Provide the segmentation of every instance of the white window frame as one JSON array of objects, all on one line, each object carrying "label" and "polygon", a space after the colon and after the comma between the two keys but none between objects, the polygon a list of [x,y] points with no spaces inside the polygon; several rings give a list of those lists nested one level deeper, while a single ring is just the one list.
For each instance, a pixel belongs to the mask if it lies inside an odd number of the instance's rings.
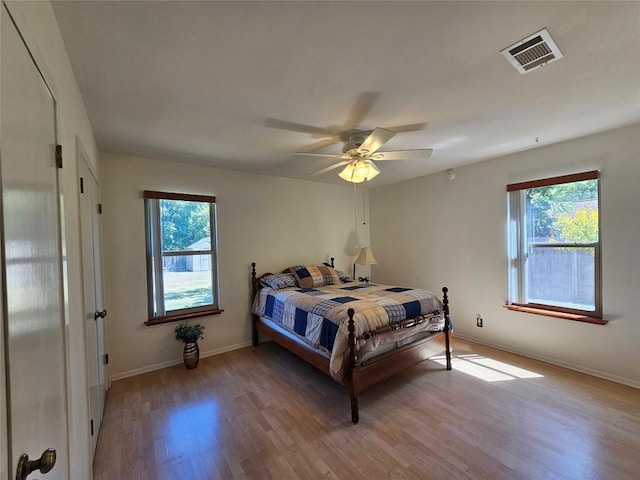
[{"label": "white window frame", "polygon": [[[601,213],[600,202],[600,183],[598,170],[581,173],[508,185],[508,248],[509,264],[508,283],[509,287],[508,296],[508,306],[523,307],[535,310],[557,312],[577,316],[583,316],[602,319],[601,241],[600,214],[598,216],[598,241],[586,243],[527,243],[527,232],[526,193],[528,189],[577,182],[587,180],[596,180],[598,191],[598,212]],[[594,310],[586,310],[576,309],[554,305],[528,302],[527,283],[527,259],[532,248],[559,248],[592,248],[594,252]]]},{"label": "white window frame", "polygon": [[[144,191],[147,264],[147,278],[148,316],[147,325],[222,313],[219,305],[217,232],[216,198],[212,196],[185,194],[151,191]],[[169,311],[165,310],[164,297],[163,272],[163,261],[164,257],[181,256],[196,256],[200,255],[211,255],[212,304]],[[162,230],[160,214],[160,200],[199,202],[208,204],[209,208],[210,236],[210,250],[179,250],[163,251],[162,246]]]}]

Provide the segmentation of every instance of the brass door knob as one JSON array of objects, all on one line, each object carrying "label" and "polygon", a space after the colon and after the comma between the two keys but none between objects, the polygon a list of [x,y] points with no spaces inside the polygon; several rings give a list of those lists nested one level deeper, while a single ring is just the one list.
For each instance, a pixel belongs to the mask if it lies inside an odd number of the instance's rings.
[{"label": "brass door knob", "polygon": [[26,480],[29,474],[38,469],[42,474],[46,474],[54,467],[56,460],[56,450],[52,448],[49,448],[42,453],[41,457],[37,460],[29,460],[28,454],[22,454],[19,460],[15,480]]}]

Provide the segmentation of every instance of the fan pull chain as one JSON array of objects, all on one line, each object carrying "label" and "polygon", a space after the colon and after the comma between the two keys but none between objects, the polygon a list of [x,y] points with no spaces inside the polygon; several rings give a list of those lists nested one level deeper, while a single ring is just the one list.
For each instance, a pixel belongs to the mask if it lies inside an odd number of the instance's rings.
[{"label": "fan pull chain", "polygon": [[366,206],[365,195],[365,191],[363,188],[363,225],[366,225]]},{"label": "fan pull chain", "polygon": [[357,213],[357,200],[356,183],[353,183],[354,207],[354,217],[355,239],[355,245],[356,251],[359,247],[358,236]]}]

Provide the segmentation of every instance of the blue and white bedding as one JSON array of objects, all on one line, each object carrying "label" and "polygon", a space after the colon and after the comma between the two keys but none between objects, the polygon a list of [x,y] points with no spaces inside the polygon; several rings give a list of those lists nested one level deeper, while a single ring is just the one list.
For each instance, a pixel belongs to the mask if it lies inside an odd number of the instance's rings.
[{"label": "blue and white bedding", "polygon": [[385,340],[385,335],[374,335],[369,340],[360,339],[357,346],[359,356],[386,342],[395,342],[420,332],[442,330],[444,325],[441,302],[435,294],[425,290],[369,283],[350,282],[309,288],[289,287],[276,290],[270,287],[263,287],[256,296],[252,310],[254,314],[268,319],[295,335],[313,348],[327,353],[330,358],[330,373],[337,381],[342,381],[348,351],[347,310],[352,307],[355,312],[354,319],[356,337],[382,327],[413,318],[421,319],[415,327],[390,333]]}]

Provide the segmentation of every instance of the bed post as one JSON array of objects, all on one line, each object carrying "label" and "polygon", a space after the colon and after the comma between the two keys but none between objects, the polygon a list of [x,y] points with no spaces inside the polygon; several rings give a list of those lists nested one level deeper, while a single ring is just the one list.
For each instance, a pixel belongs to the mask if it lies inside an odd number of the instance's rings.
[{"label": "bed post", "polygon": [[[252,261],[251,266],[252,267],[251,274],[252,285],[251,290],[251,301],[250,305],[252,305],[255,298],[257,292],[257,288],[256,267],[256,263]],[[256,326],[257,316],[252,313],[251,317],[252,346],[257,346],[259,343],[259,338],[257,328]]]},{"label": "bed post", "polygon": [[445,322],[443,330],[445,334],[446,358],[446,370],[452,370],[451,359],[450,336],[450,317],[448,293],[448,287],[442,287],[443,296],[444,316]]},{"label": "bed post", "polygon": [[334,259],[335,261],[334,257],[331,257],[330,260],[332,269],[333,268],[335,268],[334,263]]},{"label": "bed post", "polygon": [[355,332],[354,315],[355,311],[352,307],[347,310],[348,318],[348,338],[349,352],[348,365],[349,371],[348,375],[349,381],[348,385],[351,403],[351,412],[352,422],[356,425],[359,421],[359,417],[357,391],[356,378],[355,380],[353,370],[357,365],[356,338]]}]

